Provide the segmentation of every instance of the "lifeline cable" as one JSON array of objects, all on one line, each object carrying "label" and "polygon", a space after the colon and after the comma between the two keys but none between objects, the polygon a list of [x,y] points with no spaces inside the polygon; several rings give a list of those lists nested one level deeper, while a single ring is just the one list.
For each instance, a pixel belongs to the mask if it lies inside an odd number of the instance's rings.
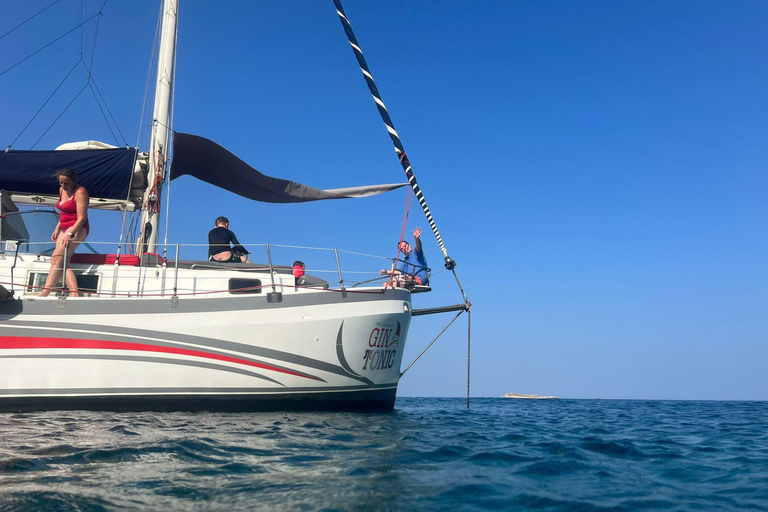
[{"label": "lifeline cable", "polygon": [[446,268],[451,270],[456,266],[456,262],[450,258],[438,230],[432,215],[417,181],[401,141],[379,92],[348,19],[339,0],[333,0],[339,17],[367,84],[377,106],[378,110],[393,143],[400,162],[408,179],[409,183],[423,210],[443,254]]}]

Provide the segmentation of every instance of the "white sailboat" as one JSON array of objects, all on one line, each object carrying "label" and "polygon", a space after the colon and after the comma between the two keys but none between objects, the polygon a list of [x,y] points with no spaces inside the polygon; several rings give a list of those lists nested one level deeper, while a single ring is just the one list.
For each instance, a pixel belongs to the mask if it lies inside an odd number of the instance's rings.
[{"label": "white sailboat", "polygon": [[[173,169],[169,169],[171,93],[173,85],[178,0],[165,0],[155,94],[153,131],[149,150],[69,145],[46,152],[8,151],[0,155],[0,371],[0,411],[67,409],[125,410],[230,410],[309,409],[388,410],[394,406],[404,348],[412,316],[412,294],[428,287],[382,288],[381,282],[345,288],[341,267],[335,285],[315,276],[294,277],[291,267],[272,262],[269,244],[265,244],[267,259],[262,265],[183,260],[177,254],[158,254],[158,206],[168,174],[188,174],[255,199],[280,202],[366,196],[402,186],[388,185],[323,191],[262,175],[216,144],[195,136],[177,133],[173,142]],[[91,208],[143,211],[139,244],[120,243],[115,254],[74,254],[71,265],[85,294],[75,299],[64,292],[38,297],[50,269],[52,244],[47,240],[57,220],[56,212],[40,208],[58,200],[58,187],[50,175],[64,165],[83,171],[81,182],[91,192]],[[205,174],[206,159],[229,164],[218,167],[216,176]],[[18,205],[36,205],[33,210]]]}]

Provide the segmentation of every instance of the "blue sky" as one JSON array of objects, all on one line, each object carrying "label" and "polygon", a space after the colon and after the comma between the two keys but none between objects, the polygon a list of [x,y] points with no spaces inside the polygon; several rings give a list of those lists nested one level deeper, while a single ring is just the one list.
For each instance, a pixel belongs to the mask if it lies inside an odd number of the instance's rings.
[{"label": "blue sky", "polygon": [[[509,391],[581,398],[768,399],[768,197],[767,4],[755,1],[429,1],[346,1],[345,8],[400,135],[467,293],[472,301],[473,395],[494,397]],[[181,1],[174,129],[214,139],[263,172],[323,188],[405,180],[330,1],[264,2]],[[250,242],[331,247],[391,257],[399,234],[405,198],[401,191],[370,199],[286,206],[253,203],[185,177],[171,184],[169,242],[203,243],[216,215],[227,215],[239,237]],[[148,1],[126,3],[111,0],[99,23],[93,75],[129,145],[136,143],[158,5]],[[78,30],[0,77],[0,144],[9,145],[80,56],[80,37]],[[399,394],[406,396],[462,396],[466,391],[466,320],[463,316],[403,378]],[[79,1],[63,0],[44,14],[0,41],[0,72],[79,23]],[[86,90],[38,144],[43,150],[71,140],[97,139],[115,143],[92,96]],[[86,82],[78,70],[13,147],[28,150]],[[446,315],[414,320],[404,362],[408,363],[451,317]],[[416,308],[461,302],[451,275],[436,274],[431,294],[414,297]],[[4,7],[2,34],[51,2],[35,0]],[[118,217],[101,215],[89,239],[103,241],[117,237]],[[425,232],[425,250],[433,268],[442,268],[438,244]],[[94,22],[84,29],[84,59],[91,62]],[[408,225],[429,227],[415,205]],[[98,10],[104,1],[85,0],[85,18]]]}]

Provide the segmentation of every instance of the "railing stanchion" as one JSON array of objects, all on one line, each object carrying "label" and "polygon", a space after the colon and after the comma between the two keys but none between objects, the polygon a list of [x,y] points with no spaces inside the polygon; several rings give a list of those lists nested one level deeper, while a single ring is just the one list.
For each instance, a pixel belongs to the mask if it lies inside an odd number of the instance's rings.
[{"label": "railing stanchion", "polygon": [[67,261],[67,257],[68,249],[65,245],[64,249],[62,273],[62,280],[61,284],[62,288],[66,288],[66,283]]},{"label": "railing stanchion", "polygon": [[342,297],[346,297],[345,287],[344,286],[343,279],[338,252],[339,251],[335,248],[334,247],[334,252],[337,265],[337,269],[338,271],[340,288],[343,293],[342,292]]},{"label": "railing stanchion", "polygon": [[177,298],[178,280],[178,268],[179,262],[180,244],[177,243],[176,246],[175,269],[174,281],[173,294],[174,298]]},{"label": "railing stanchion", "polygon": [[268,258],[269,270],[271,280],[271,284],[273,293],[276,291],[276,287],[274,277],[274,273],[271,255],[270,245],[268,242],[266,245],[267,254]]},{"label": "railing stanchion", "polygon": [[278,303],[282,302],[282,292],[277,292],[276,287],[274,275],[274,269],[271,254],[270,246],[267,242],[266,246],[269,265],[269,270],[272,288],[272,292],[267,294],[267,303]]}]

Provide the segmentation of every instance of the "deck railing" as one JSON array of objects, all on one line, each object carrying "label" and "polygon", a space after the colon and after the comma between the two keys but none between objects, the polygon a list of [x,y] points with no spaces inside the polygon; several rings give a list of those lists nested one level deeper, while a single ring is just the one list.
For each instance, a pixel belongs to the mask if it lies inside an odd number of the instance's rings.
[{"label": "deck railing", "polygon": [[[269,287],[274,293],[279,286],[275,279],[276,272],[285,274],[297,260],[305,263],[305,274],[325,280],[331,289],[344,291],[363,286],[382,286],[389,278],[380,274],[381,269],[391,269],[397,262],[393,258],[333,248],[272,244],[243,244],[250,253],[249,257],[253,263],[236,265],[238,270],[268,270],[270,276]],[[181,289],[179,279],[180,264],[194,268],[233,268],[208,261],[208,244],[172,244],[160,247],[160,255],[143,254],[138,257],[139,271],[135,291],[131,296],[150,294],[144,287],[149,269],[161,269],[162,275],[160,290],[153,290],[151,294],[171,295],[166,286],[166,281],[172,281],[172,295],[203,293],[205,286]],[[114,273],[111,290],[100,290],[101,295],[120,295],[119,290],[125,290],[124,286],[118,286],[125,260],[135,256],[125,254],[126,244],[86,241],[79,246],[71,266],[77,270],[76,274],[83,274],[81,261],[96,263],[114,263]],[[0,254],[12,258],[10,285],[21,288],[39,287],[39,283],[26,283],[27,277],[16,274],[14,279],[14,270],[20,266],[20,262],[32,258],[38,262],[52,253],[52,244],[48,242],[27,242],[6,244],[4,240],[0,249]],[[66,263],[62,271],[66,276]],[[13,283],[20,279],[22,283]],[[131,273],[134,279],[137,274]]]}]

